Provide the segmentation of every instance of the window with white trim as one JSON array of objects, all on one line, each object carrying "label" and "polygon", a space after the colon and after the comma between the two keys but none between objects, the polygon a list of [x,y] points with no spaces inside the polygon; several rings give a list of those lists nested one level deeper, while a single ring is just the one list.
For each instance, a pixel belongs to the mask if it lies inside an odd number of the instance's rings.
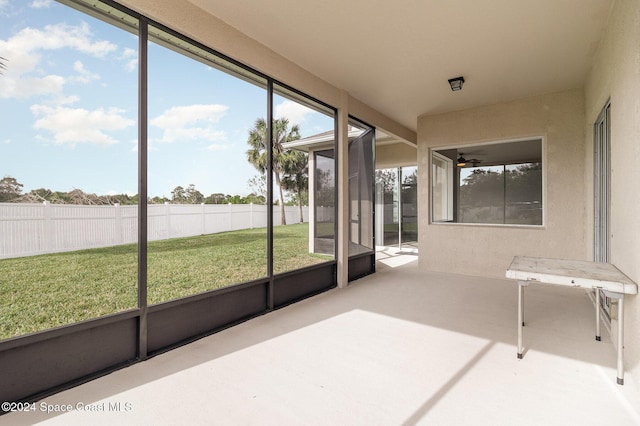
[{"label": "window with white trim", "polygon": [[469,146],[464,146],[433,150],[431,157],[432,170],[431,199],[432,222],[521,225],[539,226],[543,225],[543,193],[542,138],[531,139]]}]

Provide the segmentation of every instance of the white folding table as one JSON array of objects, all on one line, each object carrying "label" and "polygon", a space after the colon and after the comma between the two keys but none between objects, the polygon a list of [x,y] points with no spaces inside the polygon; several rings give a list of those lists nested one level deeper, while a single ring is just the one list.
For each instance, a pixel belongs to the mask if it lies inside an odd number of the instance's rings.
[{"label": "white folding table", "polygon": [[623,350],[624,336],[624,294],[638,294],[638,286],[613,265],[606,263],[583,261],[516,256],[506,271],[506,277],[518,280],[518,358],[523,359],[522,337],[524,322],[524,288],[532,282],[573,287],[596,290],[596,340],[600,341],[600,298],[597,290],[602,290],[606,296],[618,300],[618,337],[617,360],[617,383],[622,385],[624,381]]}]

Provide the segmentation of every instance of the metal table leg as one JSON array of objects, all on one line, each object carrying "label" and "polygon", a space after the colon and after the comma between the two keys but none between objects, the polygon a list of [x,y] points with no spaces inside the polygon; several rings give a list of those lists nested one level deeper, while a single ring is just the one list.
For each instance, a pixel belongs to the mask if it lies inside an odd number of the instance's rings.
[{"label": "metal table leg", "polygon": [[600,322],[600,290],[599,288],[595,288],[596,310],[596,335],[595,337],[596,341],[601,341]]},{"label": "metal table leg", "polygon": [[618,337],[617,360],[617,384],[622,385],[624,384],[624,366],[623,359],[624,337],[624,296],[622,293],[618,303]]},{"label": "metal table leg", "polygon": [[522,289],[522,296],[520,302],[521,309],[522,311],[521,324],[524,328],[525,325],[525,322],[524,317],[525,317],[524,294],[524,285],[521,285]]},{"label": "metal table leg", "polygon": [[624,384],[624,362],[623,358],[624,342],[624,293],[619,293],[603,290],[603,293],[609,298],[618,300],[618,319],[617,342],[617,384],[622,385]]},{"label": "metal table leg", "polygon": [[523,347],[522,343],[523,337],[524,315],[524,287],[530,284],[526,281],[518,281],[518,346],[517,359],[523,359]]}]

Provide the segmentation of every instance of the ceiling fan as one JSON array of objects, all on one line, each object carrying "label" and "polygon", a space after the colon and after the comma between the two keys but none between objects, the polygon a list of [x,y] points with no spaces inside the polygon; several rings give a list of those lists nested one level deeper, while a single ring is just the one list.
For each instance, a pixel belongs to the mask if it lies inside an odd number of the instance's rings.
[{"label": "ceiling fan", "polygon": [[463,153],[461,151],[457,160],[457,166],[460,167],[464,167],[470,164],[472,167],[476,167],[480,162],[481,164],[481,160],[474,158],[467,159],[465,158]]}]

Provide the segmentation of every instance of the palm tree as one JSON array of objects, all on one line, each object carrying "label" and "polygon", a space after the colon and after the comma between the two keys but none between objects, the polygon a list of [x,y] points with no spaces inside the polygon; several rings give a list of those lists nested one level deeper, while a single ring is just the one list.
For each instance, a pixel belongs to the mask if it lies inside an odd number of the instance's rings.
[{"label": "palm tree", "polygon": [[8,69],[7,68],[6,64],[4,63],[8,60],[6,58],[2,57],[0,57],[0,75],[2,75],[4,70]]},{"label": "palm tree", "polygon": [[308,188],[308,155],[305,153],[300,151],[290,150],[285,159],[284,166],[284,175],[282,179],[282,185],[285,189],[296,193],[299,210],[299,222],[303,224],[303,194]]},{"label": "palm tree", "polygon": [[[285,118],[281,118],[273,120],[272,129],[272,168],[276,184],[279,188],[281,221],[281,225],[286,225],[283,190],[281,183],[281,178],[284,172],[284,167],[288,151],[284,149],[283,144],[295,140],[300,139],[299,126],[294,124],[289,130],[289,121]],[[248,161],[260,172],[265,174],[267,170],[267,151],[268,147],[267,126],[266,121],[262,118],[258,118],[255,123],[254,128],[249,131],[248,143],[250,148],[247,152]]]}]

